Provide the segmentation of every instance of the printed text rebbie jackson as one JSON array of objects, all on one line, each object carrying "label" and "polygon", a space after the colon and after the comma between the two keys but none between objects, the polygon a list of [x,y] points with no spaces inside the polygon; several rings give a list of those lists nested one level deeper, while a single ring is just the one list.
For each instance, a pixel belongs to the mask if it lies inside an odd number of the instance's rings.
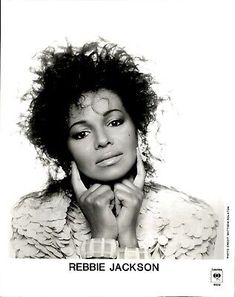
[{"label": "printed text rebbie jackson", "polygon": [[109,262],[111,263],[105,262],[70,262],[69,265],[69,271],[159,271],[159,264],[157,263],[141,262],[135,263],[137,262],[124,262],[120,263],[116,262]]}]

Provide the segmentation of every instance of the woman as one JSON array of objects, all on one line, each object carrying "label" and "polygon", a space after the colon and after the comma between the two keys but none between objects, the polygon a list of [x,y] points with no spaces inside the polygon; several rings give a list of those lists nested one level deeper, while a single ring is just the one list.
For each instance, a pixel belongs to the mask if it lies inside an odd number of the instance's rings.
[{"label": "woman", "polygon": [[[21,125],[30,141],[34,144],[42,161],[56,172],[62,169],[66,176],[61,180],[57,175],[51,175],[46,189],[41,192],[28,194],[15,208],[12,221],[13,231],[12,240],[16,257],[43,258],[148,258],[199,259],[211,256],[215,242],[217,222],[215,215],[207,204],[178,191],[150,182],[154,170],[151,165],[151,154],[146,140],[148,124],[155,120],[155,111],[161,100],[152,89],[153,80],[150,75],[141,73],[137,64],[138,59],[132,57],[116,45],[97,43],[89,43],[78,49],[69,45],[57,52],[52,48],[45,50],[41,57],[42,68],[36,71],[37,78],[32,89],[25,97],[31,101],[28,115]],[[142,157],[137,146],[143,150]]]}]

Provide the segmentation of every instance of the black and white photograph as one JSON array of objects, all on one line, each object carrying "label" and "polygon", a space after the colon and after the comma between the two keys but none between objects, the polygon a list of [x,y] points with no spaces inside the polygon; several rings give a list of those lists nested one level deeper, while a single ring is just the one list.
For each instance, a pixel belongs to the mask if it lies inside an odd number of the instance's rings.
[{"label": "black and white photograph", "polygon": [[[219,222],[212,208],[206,203],[172,188],[156,183],[152,177],[154,172],[147,136],[149,124],[155,121],[156,110],[163,99],[157,95],[151,87],[153,79],[150,75],[141,72],[133,58],[122,48],[114,44],[99,41],[86,44],[76,50],[69,44],[57,51],[51,47],[43,51],[41,58],[41,68],[36,70],[33,89],[24,96],[31,101],[28,114],[19,124],[38,152],[39,157],[50,170],[49,180],[45,190],[26,195],[14,209],[12,222],[13,234],[12,241],[15,258],[133,258],[140,259],[152,257],[156,259],[199,259],[212,257],[216,241]],[[60,169],[64,174],[63,178],[57,176]],[[151,128],[155,132],[157,127]]]},{"label": "black and white photograph", "polygon": [[[0,290],[0,296],[75,296],[79,292],[81,296],[180,296],[220,296],[226,292],[232,297],[234,277],[233,183],[232,170],[234,145],[232,136],[234,127],[233,104],[234,46],[232,42],[232,1],[169,1],[95,0],[83,1],[5,0],[2,5],[1,82],[1,167],[2,171],[1,242],[1,261],[0,276],[4,275]],[[46,285],[35,290],[36,279],[40,276]],[[115,277],[123,288],[112,289],[112,281]],[[105,276],[106,286],[96,290],[97,285]],[[80,279],[80,291],[73,291],[76,279]],[[17,282],[19,291],[10,285],[12,281]],[[22,279],[30,279],[27,286],[23,286]],[[52,286],[53,281],[61,284],[61,288]],[[66,283],[72,283],[69,289]]]}]

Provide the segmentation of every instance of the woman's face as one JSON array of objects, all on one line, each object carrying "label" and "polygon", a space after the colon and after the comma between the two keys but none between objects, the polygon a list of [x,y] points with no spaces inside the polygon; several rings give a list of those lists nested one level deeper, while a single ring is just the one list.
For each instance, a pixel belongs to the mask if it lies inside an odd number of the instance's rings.
[{"label": "woman's face", "polygon": [[88,92],[82,94],[82,108],[75,105],[71,105],[69,116],[69,127],[68,148],[80,171],[86,176],[94,180],[101,181],[112,181],[121,178],[127,174],[133,166],[136,160],[136,155],[137,139],[135,127],[129,115],[126,111],[119,96],[110,90],[105,89],[101,89],[96,92]]}]

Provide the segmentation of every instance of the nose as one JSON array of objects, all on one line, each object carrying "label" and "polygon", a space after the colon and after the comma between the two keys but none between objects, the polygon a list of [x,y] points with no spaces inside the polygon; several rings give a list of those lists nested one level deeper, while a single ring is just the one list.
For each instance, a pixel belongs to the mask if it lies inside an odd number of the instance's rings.
[{"label": "nose", "polygon": [[113,144],[113,142],[111,138],[111,134],[110,136],[109,133],[104,129],[106,128],[99,128],[101,129],[97,129],[96,134],[95,149],[97,150],[101,148],[103,148],[110,144]]}]

